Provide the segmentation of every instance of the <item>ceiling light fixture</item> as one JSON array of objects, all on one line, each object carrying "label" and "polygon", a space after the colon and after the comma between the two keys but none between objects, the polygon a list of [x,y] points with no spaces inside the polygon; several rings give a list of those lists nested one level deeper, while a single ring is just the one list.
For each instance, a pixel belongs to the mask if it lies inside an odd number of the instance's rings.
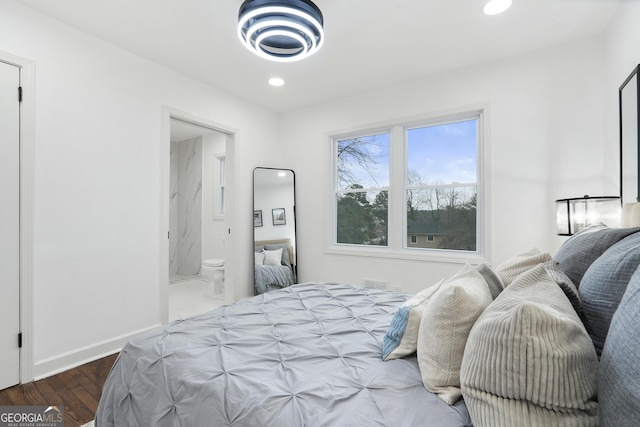
[{"label": "ceiling light fixture", "polygon": [[238,22],[238,35],[243,44],[250,50],[262,58],[279,62],[291,62],[301,60],[313,54],[319,50],[324,42],[323,15],[317,6],[311,0],[245,0],[239,9]]},{"label": "ceiling light fixture", "polygon": [[496,15],[501,13],[507,10],[512,4],[512,0],[489,0],[483,8],[483,12],[487,15]]}]

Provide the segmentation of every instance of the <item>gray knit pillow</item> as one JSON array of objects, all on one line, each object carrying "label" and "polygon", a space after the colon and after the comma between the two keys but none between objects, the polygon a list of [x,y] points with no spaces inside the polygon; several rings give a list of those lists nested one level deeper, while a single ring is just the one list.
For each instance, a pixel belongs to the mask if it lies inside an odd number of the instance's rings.
[{"label": "gray knit pillow", "polygon": [[477,320],[468,337],[460,373],[461,391],[475,427],[552,426],[597,426],[596,377],[598,362],[593,344],[578,316],[562,290],[553,279],[544,265],[540,265],[521,275],[499,295]]},{"label": "gray knit pillow", "polygon": [[536,248],[533,249],[504,261],[497,266],[494,270],[501,279],[505,288],[509,286],[518,276],[538,265],[545,262],[552,260],[551,254],[541,252]]}]

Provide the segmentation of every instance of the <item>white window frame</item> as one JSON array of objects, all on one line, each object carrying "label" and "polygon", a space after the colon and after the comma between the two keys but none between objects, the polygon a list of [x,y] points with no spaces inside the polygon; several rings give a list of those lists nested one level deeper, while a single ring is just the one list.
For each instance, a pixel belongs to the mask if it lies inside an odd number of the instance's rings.
[{"label": "white window frame", "polygon": [[[484,262],[488,256],[490,248],[489,235],[490,180],[488,175],[490,153],[486,128],[488,119],[487,106],[466,109],[448,112],[421,119],[408,119],[364,128],[354,131],[328,134],[330,158],[328,187],[331,200],[327,205],[330,210],[326,215],[327,241],[325,253],[332,254],[400,259],[426,260],[439,262],[468,263]],[[467,120],[477,119],[477,164],[476,251],[445,250],[409,247],[408,242],[406,215],[407,138],[406,134],[409,129]],[[336,189],[337,169],[337,141],[362,136],[388,131],[391,133],[389,154],[390,186],[384,189],[388,191],[388,246],[376,246],[336,243],[337,223]]]},{"label": "white window frame", "polygon": [[[352,190],[338,190],[337,175],[337,141],[361,137],[387,133],[391,134],[390,141],[393,137],[392,133],[393,129],[386,127],[378,127],[361,131],[338,135],[331,138],[331,154],[332,158],[331,177],[331,189],[332,199],[331,206],[332,212],[331,216],[332,220],[331,245],[335,247],[349,248],[353,248],[353,250],[373,248],[375,250],[379,248],[384,248],[389,249],[390,245],[389,240],[386,246],[363,245],[346,243],[337,243],[337,199],[336,195],[340,193],[344,194],[352,192],[374,192],[387,191],[390,195],[390,186],[362,188],[356,191]],[[387,238],[390,239],[389,227],[387,230]],[[389,200],[389,207],[392,202]]]},{"label": "white window frame", "polygon": [[225,187],[226,159],[225,155],[216,155],[217,165],[217,177],[218,185],[216,186],[217,190],[217,196],[215,205],[216,207],[216,216],[225,216],[225,208],[226,200]]}]

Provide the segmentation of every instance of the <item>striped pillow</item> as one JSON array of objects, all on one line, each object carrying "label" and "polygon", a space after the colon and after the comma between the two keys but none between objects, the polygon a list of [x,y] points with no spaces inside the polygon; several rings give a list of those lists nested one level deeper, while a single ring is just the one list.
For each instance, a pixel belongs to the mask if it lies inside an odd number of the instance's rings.
[{"label": "striped pillow", "polygon": [[553,279],[544,265],[539,265],[520,276],[497,297],[476,322],[470,333],[465,349],[461,369],[461,391],[475,427],[550,426],[597,426],[598,420],[596,396],[598,360],[593,344],[580,319],[563,291]]}]

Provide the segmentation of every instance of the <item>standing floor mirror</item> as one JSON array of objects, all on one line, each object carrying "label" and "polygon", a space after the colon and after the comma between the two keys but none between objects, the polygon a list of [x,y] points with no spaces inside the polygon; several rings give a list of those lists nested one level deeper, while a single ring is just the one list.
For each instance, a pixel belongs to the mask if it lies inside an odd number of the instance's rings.
[{"label": "standing floor mirror", "polygon": [[254,291],[256,295],[273,290],[283,288],[297,283],[297,251],[296,228],[295,193],[295,173],[291,170],[259,167],[254,169],[253,178],[254,256],[255,261],[254,272]]},{"label": "standing floor mirror", "polygon": [[638,76],[640,65],[638,65],[624,82],[619,89],[619,109],[620,131],[620,162],[621,166],[620,175],[620,183],[622,202],[623,204],[636,202],[640,202],[640,175],[639,171],[640,161],[640,83]]}]

